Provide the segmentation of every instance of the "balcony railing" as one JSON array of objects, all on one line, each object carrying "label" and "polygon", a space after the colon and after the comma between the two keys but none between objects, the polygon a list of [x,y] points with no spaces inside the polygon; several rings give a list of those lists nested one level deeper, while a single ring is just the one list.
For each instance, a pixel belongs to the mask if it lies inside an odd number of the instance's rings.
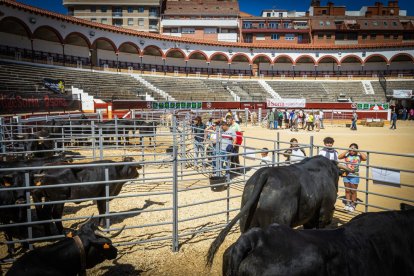
[{"label": "balcony railing", "polygon": [[123,15],[123,13],[121,12],[112,12],[112,17],[116,17],[121,18]]}]

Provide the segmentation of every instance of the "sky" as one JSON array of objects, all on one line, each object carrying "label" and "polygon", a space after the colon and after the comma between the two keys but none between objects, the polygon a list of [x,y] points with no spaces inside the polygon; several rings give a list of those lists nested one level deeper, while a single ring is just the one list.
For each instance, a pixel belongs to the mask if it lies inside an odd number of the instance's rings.
[{"label": "sky", "polygon": [[[254,15],[260,15],[261,11],[265,9],[274,9],[272,8],[301,11],[305,11],[309,9],[310,0],[298,0],[294,1],[278,0],[239,0],[240,10]],[[66,14],[66,10],[62,4],[63,0],[17,0],[20,2],[45,9],[59,13]],[[375,2],[380,0],[330,0],[337,5],[343,5],[347,6],[347,10],[359,10],[363,6],[373,6]],[[413,16],[414,14],[414,0],[399,0],[399,4],[402,9],[408,11],[408,15]],[[326,4],[328,0],[321,0],[322,4]],[[388,3],[388,0],[382,0],[384,4]]]}]

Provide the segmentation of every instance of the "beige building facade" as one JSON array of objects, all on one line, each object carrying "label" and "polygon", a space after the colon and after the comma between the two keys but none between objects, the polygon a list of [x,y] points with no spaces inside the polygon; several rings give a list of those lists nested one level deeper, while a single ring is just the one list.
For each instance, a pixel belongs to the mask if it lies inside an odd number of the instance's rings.
[{"label": "beige building facade", "polygon": [[152,32],[158,33],[160,30],[160,0],[63,0],[63,4],[68,10],[69,15],[94,22],[132,29],[139,31]]}]

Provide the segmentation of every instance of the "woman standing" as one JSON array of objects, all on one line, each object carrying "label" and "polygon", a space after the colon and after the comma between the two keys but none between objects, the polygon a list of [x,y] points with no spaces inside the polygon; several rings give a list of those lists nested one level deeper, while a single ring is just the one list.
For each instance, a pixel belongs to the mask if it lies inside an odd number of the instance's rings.
[{"label": "woman standing", "polygon": [[343,159],[346,163],[347,168],[352,172],[343,177],[343,181],[346,188],[345,189],[346,203],[344,207],[345,210],[351,212],[355,211],[355,208],[357,200],[357,190],[360,179],[359,174],[359,166],[362,161],[366,161],[367,157],[365,153],[359,151],[357,143],[353,143],[349,146],[349,150],[342,153],[338,156],[338,159]]}]

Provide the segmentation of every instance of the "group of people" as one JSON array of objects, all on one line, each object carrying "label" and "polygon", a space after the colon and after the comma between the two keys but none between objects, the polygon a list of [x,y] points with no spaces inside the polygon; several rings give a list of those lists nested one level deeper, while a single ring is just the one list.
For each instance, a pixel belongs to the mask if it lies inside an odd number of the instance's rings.
[{"label": "group of people", "polygon": [[242,133],[240,125],[240,120],[237,114],[233,114],[230,110],[224,119],[214,121],[211,117],[206,124],[203,123],[201,117],[197,116],[191,126],[194,138],[194,167],[198,167],[200,163],[204,166],[207,165],[207,161],[211,161],[215,175],[221,175],[223,171],[229,174],[229,170],[224,170],[227,167],[232,169],[233,172],[238,170],[240,162],[238,154],[240,145],[242,141]]},{"label": "group of people", "polygon": [[285,109],[284,111],[275,109],[270,109],[266,115],[267,123],[267,127],[270,129],[289,129],[292,131],[297,131],[300,129],[311,131],[315,130],[318,131],[324,128],[323,122],[324,118],[324,113],[322,110],[316,111],[304,111],[303,109],[297,110],[289,110]]},{"label": "group of people", "polygon": [[[319,151],[319,155],[323,156],[334,161],[339,162],[339,160],[343,160],[340,166],[342,169],[342,174],[345,190],[344,210],[350,212],[354,212],[357,202],[357,189],[360,181],[359,172],[359,166],[361,162],[367,160],[367,155],[363,152],[359,151],[359,146],[355,143],[351,143],[349,146],[349,150],[338,153],[338,151],[333,148],[334,140],[332,137],[327,137],[323,139],[324,147]],[[303,148],[299,144],[297,138],[292,138],[290,141],[290,148],[283,153],[286,158],[286,164],[293,164],[299,162],[307,156]],[[263,147],[261,155],[261,160],[260,164],[267,166],[273,163],[268,153],[268,149]]]}]

